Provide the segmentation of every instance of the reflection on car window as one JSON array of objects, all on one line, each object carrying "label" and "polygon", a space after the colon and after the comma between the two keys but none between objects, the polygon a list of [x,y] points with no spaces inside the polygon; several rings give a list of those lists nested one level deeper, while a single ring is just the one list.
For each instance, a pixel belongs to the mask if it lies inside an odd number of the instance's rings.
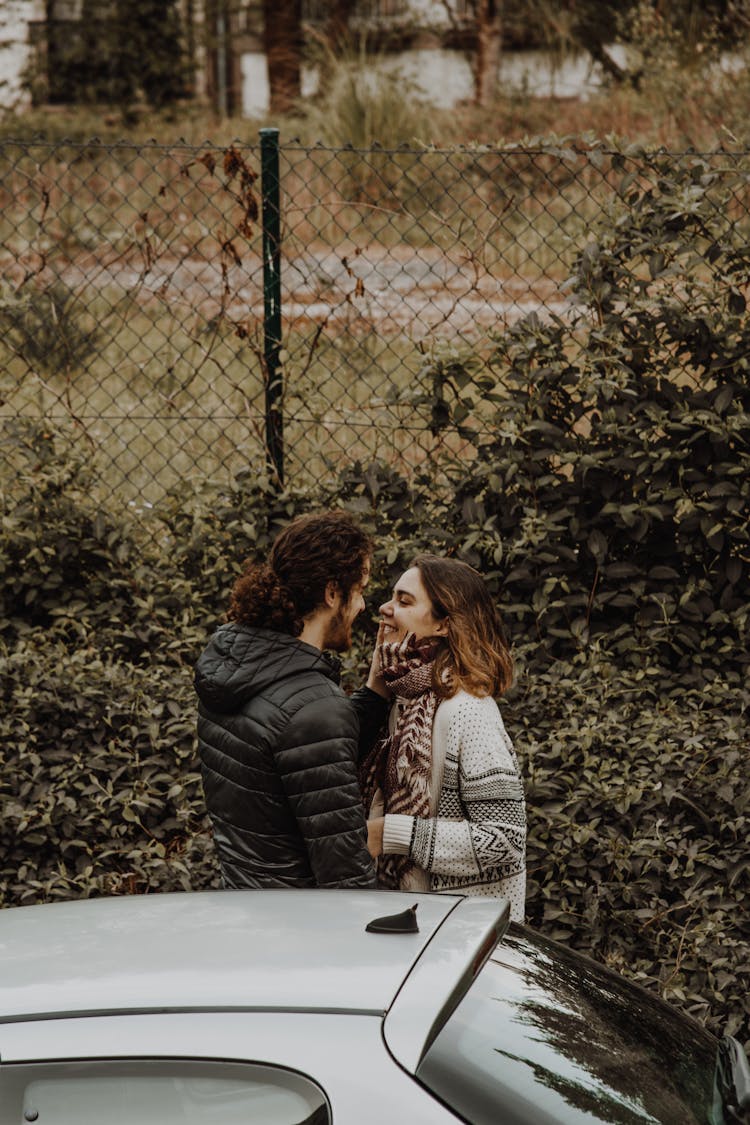
[{"label": "reflection on car window", "polygon": [[580,1125],[596,1122],[611,1125],[721,1125],[722,1115],[714,1095],[715,1046],[710,1037],[640,989],[632,988],[587,959],[572,955],[534,934],[514,930],[504,939],[426,1055],[416,1075],[430,1089],[475,1125],[487,1122]]},{"label": "reflection on car window", "polygon": [[100,1060],[77,1063],[31,1063],[0,1066],[0,1123],[35,1122],[40,1125],[208,1125],[329,1125],[331,1119],[326,1097],[312,1081],[296,1073],[279,1068],[253,1064],[151,1059],[147,1060]]}]

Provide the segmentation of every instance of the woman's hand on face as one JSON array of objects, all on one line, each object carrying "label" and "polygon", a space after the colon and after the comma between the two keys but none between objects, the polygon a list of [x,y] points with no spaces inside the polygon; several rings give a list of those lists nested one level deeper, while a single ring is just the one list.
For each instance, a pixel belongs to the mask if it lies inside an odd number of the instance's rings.
[{"label": "woman's hand on face", "polygon": [[374,859],[382,854],[383,846],[384,817],[377,817],[367,821],[368,839],[367,844],[370,855]]},{"label": "woman's hand on face", "polygon": [[375,644],[373,651],[370,668],[367,681],[367,687],[378,694],[387,699],[390,698],[390,693],[384,680],[382,674],[379,651],[379,647],[383,642],[385,630],[384,623],[381,621],[379,625]]}]

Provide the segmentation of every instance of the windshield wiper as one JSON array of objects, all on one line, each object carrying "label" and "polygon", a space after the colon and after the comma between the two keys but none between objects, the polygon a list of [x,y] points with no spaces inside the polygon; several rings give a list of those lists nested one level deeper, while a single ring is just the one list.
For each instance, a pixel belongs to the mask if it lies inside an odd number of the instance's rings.
[{"label": "windshield wiper", "polygon": [[727,1125],[750,1125],[750,1065],[744,1050],[740,1043],[732,1036],[725,1036],[720,1040],[717,1055],[717,1084],[720,1092]]}]

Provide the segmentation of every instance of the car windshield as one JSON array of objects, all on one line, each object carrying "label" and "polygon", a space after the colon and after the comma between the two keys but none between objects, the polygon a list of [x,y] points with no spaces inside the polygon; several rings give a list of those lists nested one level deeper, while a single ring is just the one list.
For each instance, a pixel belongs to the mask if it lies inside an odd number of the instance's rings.
[{"label": "car windshield", "polygon": [[503,1121],[504,1125],[582,1125],[595,1122],[616,1125],[675,1125],[722,1125],[723,1116],[714,1094],[716,1042],[707,1033],[640,989],[630,986],[591,961],[533,933],[512,928],[430,1047],[416,1072],[418,1080],[473,1125]]}]

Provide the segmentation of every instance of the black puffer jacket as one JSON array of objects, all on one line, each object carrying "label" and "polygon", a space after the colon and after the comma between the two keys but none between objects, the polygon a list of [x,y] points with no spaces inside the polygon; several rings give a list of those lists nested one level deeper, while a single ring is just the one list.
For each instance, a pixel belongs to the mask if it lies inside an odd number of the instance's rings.
[{"label": "black puffer jacket", "polygon": [[197,663],[195,681],[199,702],[198,732],[204,790],[225,883],[231,887],[374,887],[374,866],[366,846],[366,826],[356,771],[361,715],[367,728],[362,737],[371,742],[387,705],[365,688],[352,703],[338,685],[338,669],[324,654],[296,638],[268,630],[230,623],[219,628]]}]

